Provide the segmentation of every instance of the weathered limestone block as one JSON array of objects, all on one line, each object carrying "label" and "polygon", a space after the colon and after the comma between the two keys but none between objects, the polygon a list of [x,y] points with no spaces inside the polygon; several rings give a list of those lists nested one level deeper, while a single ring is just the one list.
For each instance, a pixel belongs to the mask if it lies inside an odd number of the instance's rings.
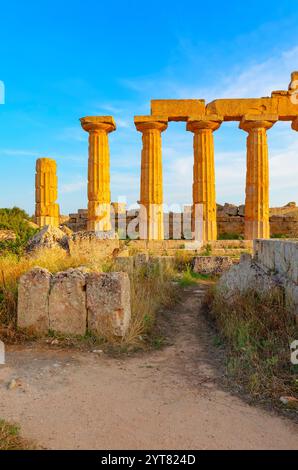
[{"label": "weathered limestone block", "polygon": [[151,115],[156,116],[164,116],[170,121],[187,121],[188,117],[191,116],[201,115],[205,113],[205,100],[195,99],[178,100],[174,99],[161,99],[159,100],[151,100]]},{"label": "weathered limestone block", "polygon": [[274,289],[281,287],[277,279],[276,279],[254,262],[249,254],[245,254],[241,256],[240,263],[232,267],[222,275],[217,285],[217,288],[221,293],[227,302],[239,293],[243,293],[250,289],[262,294]]},{"label": "weathered limestone block", "polygon": [[17,323],[19,328],[30,328],[41,334],[47,334],[49,327],[49,299],[50,285],[52,276],[50,272],[45,269],[36,267],[20,277],[18,289],[18,304]]},{"label": "weathered limestone block", "polygon": [[130,283],[128,274],[123,272],[117,273],[91,273],[86,276],[86,289],[88,316],[88,330],[98,335],[112,334],[116,336],[124,336],[129,326],[131,314],[130,297]]},{"label": "weathered limestone block", "polygon": [[148,252],[143,252],[145,253],[139,253],[134,256],[134,267],[135,269],[139,269],[144,267],[148,265],[149,260],[149,256]]},{"label": "weathered limestone block", "polygon": [[226,271],[234,264],[232,258],[225,256],[196,256],[193,261],[193,270],[195,273],[215,275],[220,274]]},{"label": "weathered limestone block", "polygon": [[115,270],[121,272],[133,273],[134,265],[134,258],[131,256],[118,256],[115,260],[114,262]]},{"label": "weathered limestone block", "polygon": [[51,289],[49,299],[49,311],[50,329],[56,332],[73,335],[85,335],[87,322],[86,297],[86,285],[85,276],[81,269],[70,269],[64,272],[57,273],[52,280]]},{"label": "weathered limestone block", "polygon": [[35,179],[36,199],[35,217],[37,225],[40,227],[47,225],[51,225],[58,228],[59,222],[59,207],[56,202],[58,193],[57,184],[58,186],[56,172],[57,168],[56,161],[48,158],[41,158],[36,160],[36,175]]},{"label": "weathered limestone block", "polygon": [[271,270],[277,275],[286,278],[292,282],[298,284],[298,242],[281,240],[254,240],[254,258],[256,262],[267,269]]}]

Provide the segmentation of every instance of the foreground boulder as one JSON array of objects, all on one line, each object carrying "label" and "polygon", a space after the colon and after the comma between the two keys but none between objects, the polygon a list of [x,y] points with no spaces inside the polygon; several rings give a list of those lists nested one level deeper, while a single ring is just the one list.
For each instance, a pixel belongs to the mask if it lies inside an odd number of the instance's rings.
[{"label": "foreground boulder", "polygon": [[86,331],[87,318],[86,301],[86,285],[84,273],[79,269],[70,269],[66,271],[58,273],[53,277],[49,299],[49,308],[50,330],[64,334],[75,335],[85,335]]},{"label": "foreground boulder", "polygon": [[59,247],[65,250],[69,250],[68,236],[61,230],[59,228],[48,225],[44,227],[28,241],[28,243],[26,247],[26,251],[30,253],[31,252],[44,248],[50,248]]},{"label": "foreground boulder", "polygon": [[18,326],[21,328],[29,328],[41,334],[48,333],[49,327],[48,300],[52,276],[50,272],[45,269],[37,267],[20,277],[18,295]]},{"label": "foreground boulder", "polygon": [[91,273],[87,275],[86,282],[87,303],[88,315],[88,330],[99,335],[106,335],[110,334],[118,336],[124,336],[128,328],[131,314],[130,297],[130,284],[128,274],[123,272],[117,273]]}]

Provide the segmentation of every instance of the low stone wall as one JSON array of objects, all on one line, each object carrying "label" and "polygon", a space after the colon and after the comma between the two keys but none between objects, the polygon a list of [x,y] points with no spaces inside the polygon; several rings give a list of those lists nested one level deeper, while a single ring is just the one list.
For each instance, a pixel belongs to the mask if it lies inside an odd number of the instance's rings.
[{"label": "low stone wall", "polygon": [[71,269],[53,275],[45,269],[37,267],[24,274],[20,279],[18,290],[18,327],[30,329],[41,334],[46,334],[51,331],[67,335],[85,335],[87,331],[100,336],[108,334],[118,336],[124,336],[128,328],[131,314],[130,297],[130,281],[127,273],[123,272],[100,273],[88,272],[83,268]]},{"label": "low stone wall", "polygon": [[196,256],[193,261],[193,270],[195,273],[211,275],[216,275],[221,274],[229,269],[234,263],[232,258],[227,256]]},{"label": "low stone wall", "polygon": [[246,254],[242,255],[240,261],[239,265],[233,267],[222,276],[218,284],[218,289],[220,290],[227,301],[237,293],[250,289],[263,293],[269,291],[275,287],[281,289],[284,295],[287,306],[294,314],[298,316],[298,241],[268,240],[255,240],[254,245],[253,256]]}]

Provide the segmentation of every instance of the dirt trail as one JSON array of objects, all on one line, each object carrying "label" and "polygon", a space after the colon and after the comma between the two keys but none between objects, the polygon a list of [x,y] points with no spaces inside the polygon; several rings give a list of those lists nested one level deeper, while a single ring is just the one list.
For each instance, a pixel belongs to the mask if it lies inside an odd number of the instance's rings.
[{"label": "dirt trail", "polygon": [[[205,285],[199,285],[188,289],[182,302],[172,311],[165,314],[162,321],[167,324],[171,345],[161,350],[126,358],[120,360],[91,353],[45,349],[33,347],[9,347],[6,366],[0,366],[0,417],[21,423],[24,436],[35,439],[40,445],[50,449],[259,449],[298,449],[297,425],[285,419],[250,406],[219,387],[221,368],[213,354],[212,333],[199,309]],[[18,376],[23,386],[12,390],[7,390],[7,383]]]}]

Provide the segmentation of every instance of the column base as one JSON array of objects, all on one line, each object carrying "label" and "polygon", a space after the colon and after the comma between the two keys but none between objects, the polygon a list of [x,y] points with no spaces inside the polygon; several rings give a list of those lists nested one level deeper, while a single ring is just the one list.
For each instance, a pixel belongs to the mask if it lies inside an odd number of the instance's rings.
[{"label": "column base", "polygon": [[140,239],[149,240],[164,240],[163,210],[163,204],[153,204],[145,205],[141,204],[140,208],[139,217],[139,229]]},{"label": "column base", "polygon": [[270,237],[270,228],[269,221],[259,221],[245,220],[245,237],[243,237],[247,240],[253,240],[259,238],[265,239],[269,239]]},{"label": "column base", "polygon": [[100,232],[110,232],[112,229],[111,220],[110,207],[110,203],[102,203],[91,201],[89,201],[88,206],[88,212],[87,231]]}]

